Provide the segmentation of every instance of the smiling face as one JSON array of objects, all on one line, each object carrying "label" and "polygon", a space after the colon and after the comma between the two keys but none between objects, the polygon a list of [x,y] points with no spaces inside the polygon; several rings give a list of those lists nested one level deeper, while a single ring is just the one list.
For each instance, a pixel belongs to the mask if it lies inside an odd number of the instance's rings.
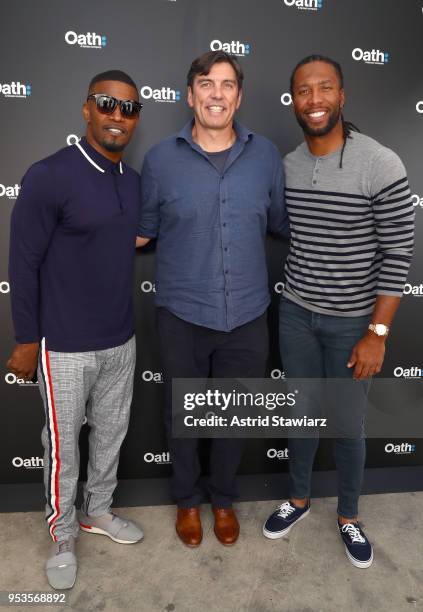
[{"label": "smiling face", "polygon": [[321,61],[314,61],[301,66],[296,71],[293,82],[292,95],[294,110],[298,123],[306,134],[310,136],[320,137],[329,134],[340,121],[342,108],[345,102],[344,91],[340,83],[339,77],[335,69],[331,64]]},{"label": "smiling face", "polygon": [[242,94],[238,87],[236,74],[232,66],[226,62],[220,62],[214,64],[207,75],[196,75],[192,87],[188,87],[188,103],[194,112],[195,122],[205,129],[218,130],[222,130],[232,126],[233,118],[236,111],[239,107],[241,102]]},{"label": "smiling face", "polygon": [[[115,159],[116,153],[123,151],[130,140],[139,120],[139,116],[129,118],[122,115],[118,104],[111,114],[107,115],[100,113],[97,109],[95,100],[91,98],[83,104],[83,113],[87,126],[86,136],[89,143],[104,156]],[[139,100],[138,93],[136,89],[130,85],[119,81],[101,81],[94,84],[88,93],[100,93],[112,96],[120,100]]]}]

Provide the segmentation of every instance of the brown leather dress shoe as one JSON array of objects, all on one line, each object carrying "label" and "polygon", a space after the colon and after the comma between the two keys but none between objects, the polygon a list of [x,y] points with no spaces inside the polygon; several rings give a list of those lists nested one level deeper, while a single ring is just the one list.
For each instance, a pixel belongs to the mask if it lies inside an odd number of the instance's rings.
[{"label": "brown leather dress shoe", "polygon": [[198,505],[197,507],[185,508],[177,508],[176,532],[184,544],[190,547],[197,547],[201,543],[203,534],[202,529]]},{"label": "brown leather dress shoe", "polygon": [[232,545],[237,541],[240,530],[239,524],[233,508],[213,508],[214,517],[215,517],[214,531],[217,538],[223,545]]}]

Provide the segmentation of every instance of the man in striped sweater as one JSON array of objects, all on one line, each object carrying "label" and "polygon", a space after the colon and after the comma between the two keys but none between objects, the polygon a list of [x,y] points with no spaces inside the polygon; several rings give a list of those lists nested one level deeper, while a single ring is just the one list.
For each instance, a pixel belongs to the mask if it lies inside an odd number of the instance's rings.
[{"label": "man in striped sweater", "polygon": [[[291,91],[295,115],[304,133],[305,141],[285,158],[286,198],[291,230],[291,245],[285,268],[286,282],[280,309],[280,343],[283,366],[289,378],[353,378],[361,382],[358,388],[364,406],[369,379],[381,370],[388,333],[403,292],[413,248],[414,213],[405,168],[397,155],[371,138],[358,132],[354,126],[343,119],[342,109],[345,101],[342,70],[338,63],[326,57],[313,55],[306,58],[297,65],[291,77]],[[339,438],[334,441],[336,463],[339,475],[338,508],[338,527],[349,559],[355,567],[368,568],[373,560],[372,547],[358,522],[358,503],[365,461],[364,433],[356,439]],[[316,438],[290,440],[290,500],[279,506],[266,522],[263,529],[265,537],[280,538],[310,512],[310,480],[318,442]]]}]

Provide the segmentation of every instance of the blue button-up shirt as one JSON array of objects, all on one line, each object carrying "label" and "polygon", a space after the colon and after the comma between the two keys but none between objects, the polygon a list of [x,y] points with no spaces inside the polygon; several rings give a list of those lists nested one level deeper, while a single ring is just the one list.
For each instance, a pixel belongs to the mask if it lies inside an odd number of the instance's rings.
[{"label": "blue button-up shirt", "polygon": [[141,208],[138,236],[157,238],[156,281],[156,304],[167,309],[179,318],[195,324],[216,330],[229,331],[258,317],[267,309],[270,300],[265,249],[266,229],[279,233],[288,233],[288,223],[284,200],[284,179],[282,161],[277,147],[264,137],[254,134],[239,124],[234,124],[237,138],[228,156],[222,173],[213,164],[207,154],[192,140],[192,121],[177,134],[152,147],[145,157],[141,179]]}]

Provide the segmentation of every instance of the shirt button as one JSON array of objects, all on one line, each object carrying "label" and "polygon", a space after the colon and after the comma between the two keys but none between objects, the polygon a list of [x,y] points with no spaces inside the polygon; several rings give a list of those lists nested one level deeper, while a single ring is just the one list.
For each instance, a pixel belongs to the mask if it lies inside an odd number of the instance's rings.
[{"label": "shirt button", "polygon": [[227,296],[229,296],[229,292],[227,290],[226,295]]},{"label": "shirt button", "polygon": [[317,168],[315,171],[315,173],[319,173],[319,169]]},{"label": "shirt button", "polygon": [[226,247],[224,247],[224,251],[227,251],[229,249]]},{"label": "shirt button", "polygon": [[226,223],[221,224],[224,226],[222,227],[226,227]]},{"label": "shirt button", "polygon": [[226,200],[224,197],[222,200],[222,203],[225,203],[226,201]]},{"label": "shirt button", "polygon": [[228,274],[229,271],[227,270],[225,270],[225,274]]},{"label": "shirt button", "polygon": [[312,184],[316,184],[317,182],[318,181],[314,180],[313,179]]}]

